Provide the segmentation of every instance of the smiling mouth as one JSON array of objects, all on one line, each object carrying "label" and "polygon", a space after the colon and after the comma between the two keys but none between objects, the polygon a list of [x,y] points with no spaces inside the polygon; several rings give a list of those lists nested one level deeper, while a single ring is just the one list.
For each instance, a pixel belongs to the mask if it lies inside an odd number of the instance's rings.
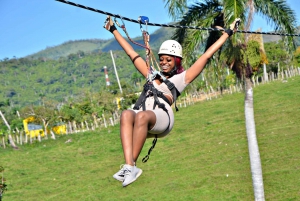
[{"label": "smiling mouth", "polygon": [[168,66],[161,66],[162,71],[163,70],[167,70],[171,68]]}]

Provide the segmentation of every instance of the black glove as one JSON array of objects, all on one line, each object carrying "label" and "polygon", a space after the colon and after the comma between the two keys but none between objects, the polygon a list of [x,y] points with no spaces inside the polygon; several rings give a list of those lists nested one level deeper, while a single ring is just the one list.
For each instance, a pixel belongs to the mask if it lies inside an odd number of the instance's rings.
[{"label": "black glove", "polygon": [[232,24],[231,23],[230,28],[225,30],[225,31],[229,36],[229,37],[235,33],[239,26],[241,20],[239,19],[241,18],[236,18]]},{"label": "black glove", "polygon": [[115,26],[113,21],[112,21],[110,16],[107,16],[105,23],[104,21],[104,26],[103,27],[112,33],[113,33],[114,30],[118,30],[117,29]]}]

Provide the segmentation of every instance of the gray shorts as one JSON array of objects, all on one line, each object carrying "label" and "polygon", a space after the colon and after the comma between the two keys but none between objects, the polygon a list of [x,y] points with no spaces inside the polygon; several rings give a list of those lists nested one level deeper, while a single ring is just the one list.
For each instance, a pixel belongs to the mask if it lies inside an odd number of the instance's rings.
[{"label": "gray shorts", "polygon": [[[168,103],[166,103],[163,99],[159,98],[159,100],[160,102],[165,104],[167,111],[168,109],[168,114],[162,109],[157,106],[155,107],[157,108],[153,109],[154,99],[153,97],[150,97],[146,99],[145,106],[146,106],[146,110],[153,111],[156,117],[156,122],[154,126],[151,130],[148,131],[148,138],[154,137],[156,134],[158,138],[163,137],[164,137],[168,134],[169,134],[173,127],[174,121],[174,116],[172,108],[170,107]],[[135,111],[137,113],[143,110],[141,109],[139,110],[132,110]]]}]

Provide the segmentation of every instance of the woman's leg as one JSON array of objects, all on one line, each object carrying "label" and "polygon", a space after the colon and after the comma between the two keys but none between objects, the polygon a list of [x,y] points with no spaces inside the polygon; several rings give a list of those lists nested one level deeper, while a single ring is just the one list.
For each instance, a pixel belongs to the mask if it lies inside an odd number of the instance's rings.
[{"label": "woman's leg", "polygon": [[133,154],[133,129],[135,122],[134,123],[136,114],[134,111],[128,110],[126,110],[122,112],[120,122],[120,134],[123,150],[125,161],[125,163],[130,165],[134,165]]},{"label": "woman's leg", "polygon": [[150,130],[155,125],[156,121],[156,117],[154,112],[149,110],[145,111],[142,111],[136,114],[134,122],[133,131],[132,141],[133,143],[132,151],[133,155],[133,160],[134,162],[137,160],[140,153],[142,149],[144,144],[147,137],[148,130]]},{"label": "woman's leg", "polygon": [[120,124],[120,133],[123,149],[125,161],[126,164],[133,165],[137,159],[141,151],[147,137],[148,130],[149,130],[155,125],[156,121],[156,117],[154,112],[150,111],[141,111],[137,113],[133,111],[129,110],[126,110],[122,112]]}]

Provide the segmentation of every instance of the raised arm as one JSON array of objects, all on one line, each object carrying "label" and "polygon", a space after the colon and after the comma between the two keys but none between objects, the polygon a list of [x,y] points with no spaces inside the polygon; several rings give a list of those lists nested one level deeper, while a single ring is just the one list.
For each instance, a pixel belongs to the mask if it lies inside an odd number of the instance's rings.
[{"label": "raised arm", "polygon": [[147,77],[148,70],[147,67],[146,63],[133,48],[124,38],[119,32],[114,25],[113,21],[111,19],[108,15],[106,23],[104,27],[105,28],[111,32],[114,36],[116,40],[120,45],[126,53],[130,58],[138,71],[145,77]]},{"label": "raised arm", "polygon": [[201,73],[209,59],[211,58],[216,51],[220,49],[220,48],[230,36],[231,35],[236,31],[236,27],[237,21],[239,24],[240,19],[236,19],[230,26],[230,30],[229,28],[228,31],[224,31],[221,37],[211,46],[209,48],[190,68],[186,71],[186,75],[185,80],[186,83],[190,83]]}]

